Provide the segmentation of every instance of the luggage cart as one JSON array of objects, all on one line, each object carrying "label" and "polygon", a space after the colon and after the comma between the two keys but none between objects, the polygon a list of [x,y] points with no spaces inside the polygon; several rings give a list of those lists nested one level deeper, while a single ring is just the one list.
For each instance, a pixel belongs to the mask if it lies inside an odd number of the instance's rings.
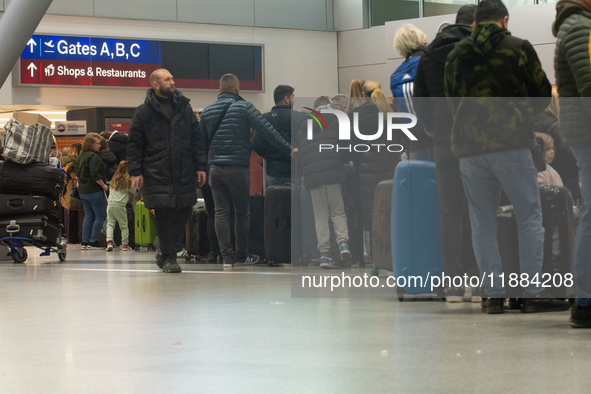
[{"label": "luggage cart", "polygon": [[65,261],[67,254],[67,246],[66,242],[62,241],[55,246],[48,246],[41,242],[31,238],[15,237],[5,237],[0,239],[0,243],[10,249],[9,255],[11,255],[14,263],[24,263],[28,257],[28,253],[24,246],[35,246],[43,251],[39,256],[49,256],[51,252],[58,254],[58,257],[61,262]]},{"label": "luggage cart", "polygon": [[67,244],[59,238],[55,241],[55,246],[48,245],[48,240],[47,236],[43,235],[43,231],[39,230],[37,234],[31,236],[31,238],[27,237],[23,237],[13,236],[14,233],[18,233],[21,227],[14,222],[12,222],[7,227],[7,232],[11,236],[0,238],[0,244],[5,246],[10,249],[9,253],[12,257],[14,263],[24,263],[28,257],[28,253],[24,246],[33,246],[44,251],[39,256],[49,256],[51,252],[57,253],[60,261],[65,261],[67,254]]}]

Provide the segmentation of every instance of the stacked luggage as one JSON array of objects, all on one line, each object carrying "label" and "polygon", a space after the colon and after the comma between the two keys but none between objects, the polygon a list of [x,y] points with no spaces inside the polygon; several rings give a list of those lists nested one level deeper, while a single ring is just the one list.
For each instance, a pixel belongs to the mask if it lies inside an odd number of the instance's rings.
[{"label": "stacked luggage", "polygon": [[[44,256],[51,251],[57,252],[60,260],[65,260],[66,254],[65,243],[61,242],[62,225],[60,196],[64,189],[65,177],[63,172],[54,165],[49,164],[49,155],[53,138],[51,131],[45,124],[36,123],[32,126],[26,126],[14,117],[6,125],[7,132],[6,145],[3,154],[6,160],[0,163],[0,243],[10,248],[14,262],[22,263],[27,259],[27,253],[23,246],[35,246],[45,250]],[[22,119],[25,115],[14,115]]]}]

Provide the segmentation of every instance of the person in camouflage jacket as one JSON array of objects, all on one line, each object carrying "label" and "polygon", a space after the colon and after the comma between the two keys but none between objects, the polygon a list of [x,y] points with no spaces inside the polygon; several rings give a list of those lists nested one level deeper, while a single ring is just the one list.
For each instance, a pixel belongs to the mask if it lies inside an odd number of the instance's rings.
[{"label": "person in camouflage jacket", "polygon": [[[482,313],[503,313],[505,289],[501,276],[503,270],[497,240],[497,201],[501,186],[511,203],[518,225],[519,255],[521,274],[530,278],[541,277],[543,257],[544,232],[536,170],[529,147],[533,138],[532,125],[534,115],[546,108],[550,100],[551,88],[534,50],[529,42],[513,37],[507,32],[508,11],[501,0],[482,0],[477,7],[475,18],[476,24],[470,37],[461,40],[447,58],[445,74],[445,91],[450,100],[454,120],[451,139],[452,150],[460,159],[460,170],[469,207],[474,251],[481,274],[493,276],[483,284],[485,295],[482,300]],[[544,290],[531,282],[524,290],[523,312],[546,312],[569,309],[569,304],[563,300],[557,300],[540,293]]]},{"label": "person in camouflage jacket", "polygon": [[557,39],[555,55],[555,66],[560,104],[560,131],[562,142],[571,149],[576,158],[580,170],[582,199],[583,203],[573,251],[573,265],[575,300],[569,323],[572,327],[582,327],[591,328],[591,190],[591,51],[590,43],[591,27],[591,0],[560,0],[556,6],[556,20],[553,25],[553,32]]},{"label": "person in camouflage jacket", "polygon": [[[461,158],[512,149],[527,148],[531,146],[533,139],[533,116],[547,108],[551,95],[551,87],[535,51],[529,42],[512,36],[508,30],[494,23],[481,23],[474,28],[471,37],[460,41],[447,58],[445,77],[445,90],[447,97],[460,98],[450,100],[455,120],[451,137],[452,149],[455,155]],[[548,99],[526,99],[530,97],[543,97]]]}]

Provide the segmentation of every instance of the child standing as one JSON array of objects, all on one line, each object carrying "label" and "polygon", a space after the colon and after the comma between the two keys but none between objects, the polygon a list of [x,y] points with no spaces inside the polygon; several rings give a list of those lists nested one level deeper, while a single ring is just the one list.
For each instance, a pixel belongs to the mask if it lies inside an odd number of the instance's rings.
[{"label": "child standing", "polygon": [[133,249],[128,246],[129,240],[129,233],[126,204],[127,205],[129,193],[135,193],[136,189],[131,186],[131,179],[128,173],[126,161],[121,161],[116,171],[111,180],[107,211],[107,251],[112,251],[113,247],[114,231],[115,225],[118,221],[122,234],[122,251],[128,251]]}]

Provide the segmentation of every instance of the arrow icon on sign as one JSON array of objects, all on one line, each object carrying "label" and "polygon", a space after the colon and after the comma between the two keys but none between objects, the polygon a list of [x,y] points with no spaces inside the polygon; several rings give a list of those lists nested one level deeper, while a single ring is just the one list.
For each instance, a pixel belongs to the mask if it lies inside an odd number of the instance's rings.
[{"label": "arrow icon on sign", "polygon": [[33,53],[33,47],[37,45],[34,39],[31,38],[27,44],[28,46],[29,44],[31,53]]},{"label": "arrow icon on sign", "polygon": [[37,67],[33,64],[35,63],[32,63],[26,68],[31,71],[31,77],[35,76],[34,75],[34,70],[37,70]]}]

